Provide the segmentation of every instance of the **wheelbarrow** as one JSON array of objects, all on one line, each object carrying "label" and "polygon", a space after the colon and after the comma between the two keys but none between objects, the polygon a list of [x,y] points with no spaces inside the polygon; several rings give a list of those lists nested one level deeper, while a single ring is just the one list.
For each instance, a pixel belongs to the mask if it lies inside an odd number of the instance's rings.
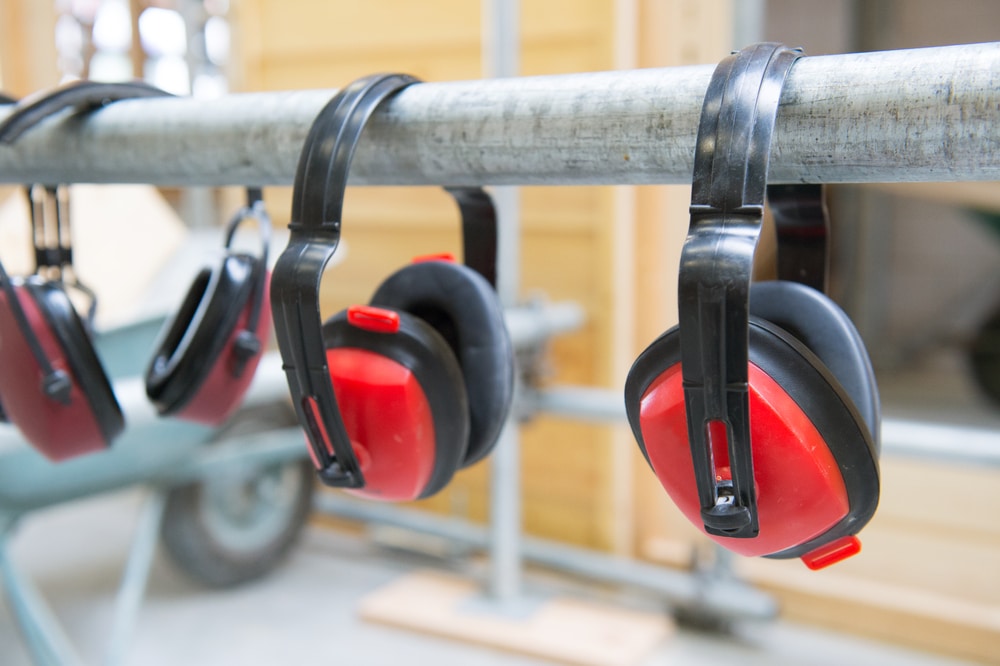
[{"label": "wheelbarrow", "polygon": [[231,586],[261,576],[273,568],[291,548],[306,521],[312,502],[314,474],[288,398],[287,386],[276,351],[264,356],[242,407],[230,421],[219,429],[160,417],[145,396],[142,365],[162,324],[162,318],[149,318],[99,334],[94,340],[126,417],[126,430],[108,450],[53,464],[27,445],[12,426],[0,426],[0,578],[6,600],[29,653],[36,664],[71,665],[82,662],[32,580],[11,559],[9,545],[17,527],[36,510],[140,484],[150,489],[143,504],[119,588],[105,663],[120,663],[139,612],[159,537],[179,568],[197,580],[211,586]]}]

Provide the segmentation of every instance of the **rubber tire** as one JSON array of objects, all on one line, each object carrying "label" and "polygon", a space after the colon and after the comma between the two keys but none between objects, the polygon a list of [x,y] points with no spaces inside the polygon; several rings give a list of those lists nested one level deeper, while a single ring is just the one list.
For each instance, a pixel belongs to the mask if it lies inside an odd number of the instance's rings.
[{"label": "rubber tire", "polygon": [[[293,499],[279,529],[264,542],[249,548],[233,548],[222,539],[205,516],[205,503],[211,501],[212,481],[200,481],[176,487],[168,492],[161,531],[161,537],[167,553],[178,568],[196,581],[213,588],[232,587],[258,578],[268,573],[287,556],[300,535],[311,510],[316,474],[308,459],[285,464],[263,470],[267,474],[277,472],[294,480]],[[223,439],[297,424],[294,415],[284,404],[274,407],[258,408],[235,416],[217,439]]]},{"label": "rubber tire", "polygon": [[972,375],[979,388],[988,399],[995,405],[1000,405],[1000,310],[997,310],[981,325],[968,351],[968,360]]}]

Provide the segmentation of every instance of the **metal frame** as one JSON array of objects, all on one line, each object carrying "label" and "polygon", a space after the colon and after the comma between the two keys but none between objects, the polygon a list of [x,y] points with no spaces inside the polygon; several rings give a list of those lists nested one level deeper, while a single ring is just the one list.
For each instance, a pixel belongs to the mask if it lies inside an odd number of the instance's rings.
[{"label": "metal frame", "polygon": [[[410,87],[375,115],[355,159],[353,184],[535,185],[689,183],[697,121],[712,66],[694,67],[429,84]],[[998,128],[1000,43],[803,58],[789,75],[775,131],[771,175],[773,182],[862,182],[1000,179],[1000,132]],[[0,147],[0,182],[136,182],[166,185],[244,185],[289,184],[307,130],[330,90],[234,95],[214,100],[160,99],[120,101],[84,118],[57,117],[45,122],[13,146]],[[737,583],[719,593],[721,581],[702,579],[553,544],[524,539],[525,557],[599,580],[646,587],[678,603],[692,602],[723,616],[768,617],[775,611],[767,596]],[[19,515],[31,509],[148,478],[104,481],[71,492],[55,486],[45,489],[45,502],[0,510],[0,568],[6,592],[40,663],[75,663],[70,648],[35,590],[9,559],[5,540]],[[109,656],[114,661],[134,619],[148,570],[149,546],[162,512],[155,492],[143,514],[122,586]],[[390,509],[323,499],[319,509],[409,527],[477,545],[487,542],[485,534],[471,526]],[[521,406],[590,419],[620,420],[618,393],[581,390],[571,394],[556,392],[525,395]],[[523,326],[538,344],[571,324],[541,325],[544,315]],[[205,459],[183,473],[197,476],[211,460]],[[995,463],[990,445],[983,445],[982,456]],[[305,450],[295,436],[296,456]],[[0,105],[0,120],[9,112]]]},{"label": "metal frame", "polygon": [[[522,549],[522,508],[520,462],[520,437],[516,408],[511,410],[491,457],[489,492],[489,523],[490,527],[489,554],[490,573],[486,593],[494,604],[505,606],[517,604],[521,595]],[[484,77],[507,78],[517,76],[520,66],[520,0],[482,0],[482,56]],[[497,251],[498,279],[497,290],[502,304],[507,307],[517,305],[520,287],[520,193],[515,186],[494,187],[491,193],[498,213],[498,244]],[[515,370],[514,405],[518,402],[521,389],[520,372]],[[520,365],[523,360],[515,355],[515,364]]]}]

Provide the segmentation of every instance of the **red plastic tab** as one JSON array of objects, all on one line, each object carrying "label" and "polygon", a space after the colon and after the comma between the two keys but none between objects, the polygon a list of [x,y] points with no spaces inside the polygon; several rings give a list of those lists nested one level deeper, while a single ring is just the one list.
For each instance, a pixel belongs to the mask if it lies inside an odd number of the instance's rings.
[{"label": "red plastic tab", "polygon": [[377,333],[398,333],[400,322],[399,314],[393,311],[375,307],[355,305],[348,308],[347,313],[347,319],[349,324],[357,328]]},{"label": "red plastic tab", "polygon": [[812,570],[819,570],[835,564],[859,553],[861,549],[861,541],[854,535],[849,535],[835,540],[800,557],[807,567]]},{"label": "red plastic tab", "polygon": [[440,253],[416,256],[410,261],[413,263],[420,263],[432,261],[444,261],[454,263],[456,260],[454,254],[445,252],[446,253]]}]

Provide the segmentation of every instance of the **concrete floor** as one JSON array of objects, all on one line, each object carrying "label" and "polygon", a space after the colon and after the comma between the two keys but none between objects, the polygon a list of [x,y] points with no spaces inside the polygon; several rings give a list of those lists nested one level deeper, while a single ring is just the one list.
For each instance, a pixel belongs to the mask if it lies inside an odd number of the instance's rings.
[{"label": "concrete floor", "polygon": [[[526,666],[549,663],[359,621],[355,611],[359,598],[416,568],[445,567],[444,561],[372,545],[368,540],[312,526],[285,564],[264,579],[229,591],[206,590],[185,578],[162,553],[157,556],[148,592],[125,662],[145,666],[191,664],[283,665],[340,664],[344,665],[431,664],[438,666]],[[21,569],[30,574],[52,606],[85,663],[102,661],[110,629],[116,590],[141,498],[139,491],[128,491],[59,507],[29,517],[13,539],[12,556]],[[740,627],[736,636],[724,637],[680,630],[636,666],[730,663],[745,665],[812,665],[877,664],[881,666],[940,666],[959,662],[814,629],[778,623]],[[15,666],[31,664],[7,609],[0,605],[0,665]],[[530,576],[525,586],[534,593],[553,583],[547,578]],[[587,589],[576,587],[576,594],[587,595]]]}]

